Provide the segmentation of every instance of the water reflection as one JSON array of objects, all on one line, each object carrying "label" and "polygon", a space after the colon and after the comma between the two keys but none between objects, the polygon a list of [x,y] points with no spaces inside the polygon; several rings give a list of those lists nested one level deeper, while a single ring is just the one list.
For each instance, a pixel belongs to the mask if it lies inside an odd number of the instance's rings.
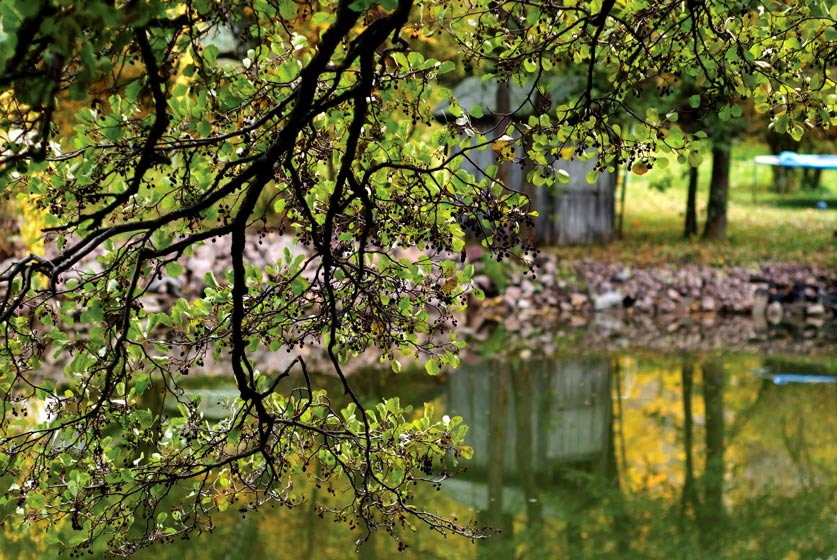
[{"label": "water reflection", "polygon": [[510,554],[516,544],[513,523],[515,515],[524,514],[526,521],[526,539],[534,545],[541,540],[544,516],[567,523],[568,540],[573,541],[580,531],[574,526],[575,512],[591,506],[595,498],[584,491],[584,474],[617,481],[613,439],[610,362],[607,358],[577,358],[543,362],[519,359],[507,361],[493,359],[475,366],[463,366],[448,383],[447,403],[449,412],[471,419],[471,443],[475,448],[475,457],[466,473],[448,485],[446,491],[462,502],[477,509],[482,521],[503,531],[502,535],[487,542],[480,555],[489,558]]},{"label": "water reflection", "polygon": [[[837,392],[814,392],[808,387],[780,388],[750,373],[754,360],[713,355],[685,358],[660,366],[623,357],[575,357],[546,360],[491,360],[461,369],[448,384],[448,410],[472,419],[475,459],[468,473],[447,486],[447,492],[479,511],[480,518],[504,532],[480,546],[479,558],[575,558],[668,556],[705,558],[778,557],[826,557],[837,552],[837,529],[834,497],[837,444],[834,416]],[[824,451],[828,459],[814,462],[809,455],[815,447]],[[786,543],[777,547],[777,527],[784,527]],[[803,426],[818,425],[816,435]],[[773,469],[763,458],[773,455]],[[818,525],[822,533],[809,530]]]},{"label": "water reflection", "polygon": [[[837,375],[837,359],[782,359],[720,354],[686,355],[667,359],[632,353],[596,356],[533,357],[525,354],[483,359],[443,378],[399,376],[397,394],[420,408],[424,400],[432,400],[439,414],[464,415],[471,427],[469,437],[476,454],[467,471],[437,492],[428,489],[420,498],[440,512],[466,521],[475,518],[503,531],[487,542],[477,544],[420,530],[409,539],[410,548],[398,558],[502,559],[693,558],[824,559],[837,554],[837,384],[777,383],[762,370],[824,377]],[[292,511],[277,509],[243,515],[232,509],[217,520],[214,534],[143,552],[137,558],[300,558],[394,558],[396,546],[384,534],[356,550],[348,527],[318,517],[313,508],[304,505]],[[50,549],[35,536],[7,535],[0,545],[0,558],[40,558]],[[393,392],[391,376],[368,371],[356,380],[368,402]],[[328,498],[325,491],[300,482],[299,492],[313,501]]]}]

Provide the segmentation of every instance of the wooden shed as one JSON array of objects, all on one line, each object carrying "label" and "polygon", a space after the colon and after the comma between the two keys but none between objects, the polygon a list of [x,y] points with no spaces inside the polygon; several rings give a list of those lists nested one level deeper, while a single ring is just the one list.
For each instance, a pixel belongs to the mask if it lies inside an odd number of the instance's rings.
[{"label": "wooden shed", "polygon": [[[588,153],[589,159],[555,160],[552,164],[553,168],[569,172],[570,180],[568,184],[556,183],[544,188],[536,188],[526,183],[524,150],[522,146],[517,146],[518,156],[524,165],[514,164],[508,170],[507,187],[529,194],[533,207],[539,214],[535,229],[535,241],[541,245],[574,245],[609,242],[614,237],[616,173],[600,173],[595,184],[587,184],[586,177],[596,164],[595,155]],[[469,76],[453,89],[453,96],[465,112],[470,115],[471,124],[481,132],[491,135],[499,135],[496,129],[498,120],[497,101],[498,82]],[[509,88],[510,113],[513,120],[524,120],[534,113],[537,100],[531,98],[533,89],[511,84]],[[483,177],[483,170],[496,163],[496,153],[489,148],[471,151],[461,167],[479,179]],[[444,122],[454,119],[449,110],[450,103],[446,101],[438,106],[434,112],[437,119]],[[573,89],[573,80],[566,78],[552,97],[553,101],[567,96],[567,90]]]}]

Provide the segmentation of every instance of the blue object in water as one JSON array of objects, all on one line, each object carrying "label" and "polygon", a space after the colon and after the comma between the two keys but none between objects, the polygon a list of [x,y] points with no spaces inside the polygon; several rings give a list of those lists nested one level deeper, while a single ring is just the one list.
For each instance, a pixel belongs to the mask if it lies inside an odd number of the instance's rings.
[{"label": "blue object in water", "polygon": [[837,383],[837,377],[824,375],[803,374],[783,373],[778,373],[771,376],[774,384],[779,385],[784,385],[790,383],[805,383],[809,384],[828,383]]},{"label": "blue object in water", "polygon": [[837,383],[837,376],[832,375],[807,373],[778,372],[774,373],[768,368],[756,368],[751,372],[758,376],[771,379],[775,385],[785,385],[789,383],[804,383],[808,384]]}]

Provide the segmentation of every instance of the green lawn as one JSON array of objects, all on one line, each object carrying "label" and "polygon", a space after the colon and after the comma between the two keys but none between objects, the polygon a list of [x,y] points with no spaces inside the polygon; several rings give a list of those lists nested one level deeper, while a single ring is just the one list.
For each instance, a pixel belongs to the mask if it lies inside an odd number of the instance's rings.
[{"label": "green lawn", "polygon": [[[684,167],[674,163],[668,169],[655,169],[643,176],[631,175],[628,182],[622,239],[603,247],[565,248],[557,250],[566,258],[576,258],[586,256],[637,264],[683,263],[692,262],[716,265],[753,264],[771,262],[798,262],[837,267],[837,170],[824,171],[822,178],[822,188],[816,191],[798,191],[784,196],[771,192],[772,172],[770,167],[753,163],[753,156],[768,153],[766,146],[742,143],[734,147],[728,218],[728,239],[723,242],[710,243],[697,239],[688,240],[682,237],[687,183]],[[701,229],[704,221],[711,162],[705,160],[700,169],[700,188],[698,196],[698,218]],[[820,200],[828,204],[825,210],[815,208]]]}]

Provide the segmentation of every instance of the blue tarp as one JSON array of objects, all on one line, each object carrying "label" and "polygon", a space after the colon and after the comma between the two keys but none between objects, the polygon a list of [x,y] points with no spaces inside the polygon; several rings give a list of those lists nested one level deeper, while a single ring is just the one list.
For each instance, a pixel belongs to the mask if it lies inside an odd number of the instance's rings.
[{"label": "blue tarp", "polygon": [[833,375],[814,373],[776,372],[773,371],[768,368],[757,368],[752,371],[756,375],[770,379],[777,385],[785,385],[789,383],[818,384],[832,384],[837,383],[837,378]]},{"label": "blue tarp", "polygon": [[755,156],[756,163],[786,167],[825,169],[837,169],[837,155],[805,154],[799,154],[795,152],[785,151],[775,156]]}]

